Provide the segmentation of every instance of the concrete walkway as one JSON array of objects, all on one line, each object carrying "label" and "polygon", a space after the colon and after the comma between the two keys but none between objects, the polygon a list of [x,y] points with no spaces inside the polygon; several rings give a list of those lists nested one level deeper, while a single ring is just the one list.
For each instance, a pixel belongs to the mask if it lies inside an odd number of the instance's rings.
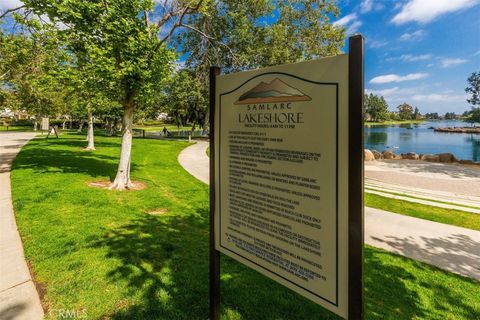
[{"label": "concrete walkway", "polygon": [[365,188],[366,192],[380,195],[385,197],[450,209],[458,210],[480,214],[480,167],[455,164],[437,163],[409,160],[378,160],[365,162]]},{"label": "concrete walkway", "polygon": [[11,163],[23,145],[36,135],[36,133],[24,132],[0,132],[0,319],[4,320],[30,320],[43,319],[44,314],[37,291],[33,282],[26,262],[24,257],[21,239],[18,232],[12,205],[10,179],[10,169]]},{"label": "concrete walkway", "polygon": [[206,152],[207,148],[209,147],[209,143],[204,141],[199,141],[193,145],[186,148],[179,154],[178,158],[178,162],[192,175],[199,180],[209,185],[209,158]]},{"label": "concrete walkway", "polygon": [[[365,242],[370,245],[436,266],[442,269],[480,280],[480,232],[472,230],[434,222],[366,207],[365,212]],[[195,177],[205,183],[209,184],[209,159],[206,154],[206,150],[209,144],[205,142],[200,142],[183,150],[180,154],[178,159],[180,164]]]}]

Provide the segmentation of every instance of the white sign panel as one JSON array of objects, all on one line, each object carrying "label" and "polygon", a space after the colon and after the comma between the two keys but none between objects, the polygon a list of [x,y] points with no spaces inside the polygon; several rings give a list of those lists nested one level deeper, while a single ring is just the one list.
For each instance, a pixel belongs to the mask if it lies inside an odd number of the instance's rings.
[{"label": "white sign panel", "polygon": [[49,118],[42,118],[41,126],[41,130],[49,130]]},{"label": "white sign panel", "polygon": [[341,55],[336,57],[221,76],[217,77],[215,125],[215,180],[216,208],[215,217],[216,249],[277,281],[343,317],[347,317],[348,309],[348,99],[348,55]]}]

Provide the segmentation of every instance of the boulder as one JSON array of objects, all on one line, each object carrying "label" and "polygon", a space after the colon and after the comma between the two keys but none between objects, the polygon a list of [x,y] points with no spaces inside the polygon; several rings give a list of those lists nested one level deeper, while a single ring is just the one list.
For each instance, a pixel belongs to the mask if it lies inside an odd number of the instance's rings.
[{"label": "boulder", "polygon": [[422,154],[421,160],[427,161],[430,162],[439,162],[439,155],[437,154],[424,154],[423,156]]},{"label": "boulder", "polygon": [[370,151],[372,152],[376,160],[379,159],[383,159],[383,154],[375,150]]},{"label": "boulder", "polygon": [[420,158],[419,155],[414,152],[410,152],[408,153],[402,153],[401,156],[402,159],[414,160],[418,160]]},{"label": "boulder", "polygon": [[449,163],[458,162],[458,161],[453,154],[449,153],[440,153],[442,154],[438,154],[439,158],[439,162],[445,163]]},{"label": "boulder", "polygon": [[471,165],[476,164],[471,160],[459,160],[459,163],[462,164]]},{"label": "boulder", "polygon": [[375,160],[374,154],[372,153],[373,152],[367,149],[364,149],[364,161],[371,161]]},{"label": "boulder", "polygon": [[395,153],[394,153],[390,150],[385,150],[384,152],[383,150],[383,155],[384,159],[395,159],[396,157]]}]

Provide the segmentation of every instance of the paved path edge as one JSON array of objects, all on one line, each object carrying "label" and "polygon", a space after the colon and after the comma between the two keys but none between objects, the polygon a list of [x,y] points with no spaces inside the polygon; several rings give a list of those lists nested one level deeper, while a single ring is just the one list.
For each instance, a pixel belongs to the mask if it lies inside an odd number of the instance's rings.
[{"label": "paved path edge", "polygon": [[[365,207],[365,243],[375,247],[435,266],[441,269],[480,281],[480,241],[480,231],[473,230],[403,215],[373,208]],[[205,152],[208,147],[208,142],[199,142],[184,149],[179,155],[178,160],[181,166],[194,177],[209,185],[209,159]]]},{"label": "paved path edge", "polygon": [[0,319],[25,320],[32,320],[43,319],[44,313],[39,296],[28,267],[24,254],[23,246],[16,222],[12,200],[10,175],[11,165],[15,157],[23,146],[36,135],[36,133],[26,132],[1,132],[0,137],[0,254]]}]

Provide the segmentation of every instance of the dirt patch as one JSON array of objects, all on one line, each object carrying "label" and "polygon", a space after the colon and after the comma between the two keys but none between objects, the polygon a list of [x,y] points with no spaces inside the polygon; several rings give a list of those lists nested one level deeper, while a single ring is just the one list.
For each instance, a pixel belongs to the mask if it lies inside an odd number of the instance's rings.
[{"label": "dirt patch", "polygon": [[154,208],[156,209],[151,209],[146,211],[148,214],[153,215],[162,215],[167,213],[168,211],[168,209],[166,208]]},{"label": "dirt patch", "polygon": [[[108,189],[111,185],[112,184],[110,181],[100,180],[102,181],[97,181],[89,182],[86,184],[90,187],[92,187],[104,189]],[[142,190],[147,188],[147,186],[144,182],[138,181],[132,181],[132,185],[134,185],[127,191],[133,191]]]},{"label": "dirt patch", "polygon": [[30,261],[27,260],[27,264],[31,277],[33,283],[39,296],[40,301],[44,314],[48,314],[49,310],[49,305],[45,300],[44,298],[46,293],[46,286],[45,284],[38,281],[32,265]]}]

